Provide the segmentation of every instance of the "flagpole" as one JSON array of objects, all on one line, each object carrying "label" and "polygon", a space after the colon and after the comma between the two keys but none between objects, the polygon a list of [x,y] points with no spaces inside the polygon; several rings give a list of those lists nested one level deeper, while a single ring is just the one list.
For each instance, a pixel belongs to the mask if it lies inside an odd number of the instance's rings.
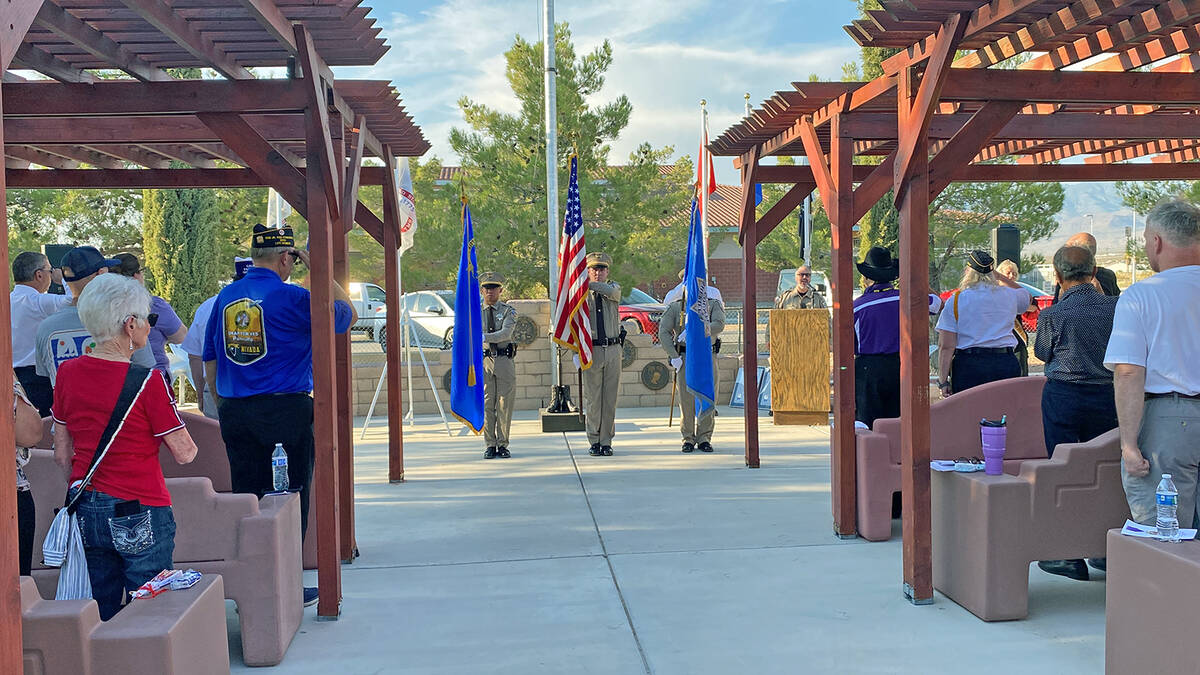
[{"label": "flagpole", "polygon": [[706,99],[701,99],[700,104],[701,121],[699,157],[701,180],[701,187],[700,208],[702,241],[707,242],[707,213],[709,185],[708,180],[708,153],[705,144],[707,128],[707,120]]},{"label": "flagpole", "polygon": [[[548,290],[551,304],[557,301],[557,258],[559,246],[557,188],[557,145],[555,28],[553,0],[544,0],[543,35],[545,106],[547,221],[548,233]],[[550,352],[551,385],[557,387],[562,383],[559,368],[559,350],[552,345]]]}]

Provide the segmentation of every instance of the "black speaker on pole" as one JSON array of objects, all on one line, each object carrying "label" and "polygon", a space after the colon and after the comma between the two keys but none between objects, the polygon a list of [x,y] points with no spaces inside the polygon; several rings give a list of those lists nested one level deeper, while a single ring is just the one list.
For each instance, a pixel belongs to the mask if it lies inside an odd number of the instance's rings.
[{"label": "black speaker on pole", "polygon": [[[61,260],[66,253],[71,250],[75,246],[66,244],[42,244],[42,253],[47,257],[52,268],[59,268],[61,265]],[[65,294],[65,288],[60,284],[53,282],[47,292],[60,295]]]},{"label": "black speaker on pole", "polygon": [[997,265],[1005,260],[1010,260],[1017,264],[1019,271],[1023,272],[1026,270],[1020,270],[1021,252],[1020,229],[1014,224],[1006,223],[1000,225],[992,230],[992,251]]}]

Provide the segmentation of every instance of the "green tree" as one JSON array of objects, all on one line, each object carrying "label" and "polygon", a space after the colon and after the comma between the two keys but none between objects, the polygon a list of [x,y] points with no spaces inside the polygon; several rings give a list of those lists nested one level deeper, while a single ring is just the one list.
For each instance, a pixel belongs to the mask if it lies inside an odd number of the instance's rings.
[{"label": "green tree", "polygon": [[[569,154],[578,152],[580,192],[589,251],[607,251],[614,259],[613,276],[625,286],[675,270],[678,260],[662,252],[676,250],[686,235],[685,223],[673,217],[680,205],[688,201],[691,171],[660,172],[659,167],[673,152],[672,148],[653,149],[648,143],[640,145],[620,168],[606,166],[611,143],[628,124],[632,106],[623,94],[608,103],[594,104],[604,85],[604,74],[612,62],[612,47],[607,41],[586,55],[577,55],[566,23],[556,28],[559,153],[553,160],[560,170],[560,205],[565,204]],[[480,266],[506,275],[510,297],[546,297],[548,270],[543,116],[542,46],[519,37],[505,54],[507,80],[521,107],[516,114],[507,114],[465,97],[459,101],[468,128],[455,128],[450,135],[451,148],[462,158],[463,176],[462,188],[470,202]],[[412,256],[421,262],[406,266],[406,279],[414,267],[431,268],[428,275],[418,270],[419,283],[428,283],[434,274],[447,284],[455,274],[461,235],[459,185],[428,186],[433,161],[414,171],[419,224]]]},{"label": "green tree", "polygon": [[1048,237],[1057,230],[1058,224],[1054,217],[1062,209],[1065,193],[1060,183],[952,183],[930,206],[930,284],[937,291],[957,285],[957,276],[963,268],[965,257],[972,249],[990,249],[990,233],[993,228],[1003,223],[1014,223],[1020,230],[1023,247]]},{"label": "green tree", "polygon": [[188,319],[205,299],[216,292],[219,273],[218,213],[216,197],[212,190],[194,189],[166,189],[144,191],[143,243],[144,257],[148,288],[169,302],[181,318]]}]

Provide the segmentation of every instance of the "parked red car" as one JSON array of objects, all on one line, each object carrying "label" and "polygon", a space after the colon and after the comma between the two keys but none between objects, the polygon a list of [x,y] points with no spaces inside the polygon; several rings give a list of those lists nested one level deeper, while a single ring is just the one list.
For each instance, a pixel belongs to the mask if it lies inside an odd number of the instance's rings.
[{"label": "parked red car", "polygon": [[[1036,309],[1031,309],[1020,316],[1027,333],[1036,333],[1038,316],[1041,310],[1051,305],[1053,301],[1053,296],[1034,286],[1021,282],[1017,283],[1031,293]],[[951,289],[940,294],[941,298],[946,305],[942,311],[949,311],[949,302],[956,289]]]},{"label": "parked red car", "polygon": [[657,342],[658,323],[666,307],[651,296],[637,288],[633,288],[621,301],[619,312],[621,323],[628,334],[648,334],[652,336],[653,341]]}]

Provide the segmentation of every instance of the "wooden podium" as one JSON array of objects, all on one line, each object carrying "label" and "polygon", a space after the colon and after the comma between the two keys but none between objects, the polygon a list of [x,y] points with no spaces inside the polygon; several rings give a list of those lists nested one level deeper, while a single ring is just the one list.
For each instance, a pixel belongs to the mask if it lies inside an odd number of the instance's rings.
[{"label": "wooden podium", "polygon": [[830,348],[830,312],[826,309],[778,309],[769,311],[769,332],[771,376],[771,401],[774,425],[828,425],[831,395],[830,384],[831,363]]}]

